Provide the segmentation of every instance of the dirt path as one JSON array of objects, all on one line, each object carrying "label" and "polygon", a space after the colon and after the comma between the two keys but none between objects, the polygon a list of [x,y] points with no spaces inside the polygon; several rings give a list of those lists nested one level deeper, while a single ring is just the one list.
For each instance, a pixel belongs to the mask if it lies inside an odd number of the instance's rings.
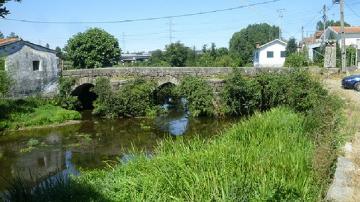
[{"label": "dirt path", "polygon": [[343,151],[339,155],[337,166],[333,182],[328,192],[327,199],[333,201],[360,201],[360,93],[353,90],[343,90],[340,84],[340,79],[326,79],[324,82],[325,86],[330,90],[330,92],[334,93],[341,97],[344,101],[345,105],[345,114],[347,117],[343,133],[344,134],[349,136],[349,142],[345,144]]}]

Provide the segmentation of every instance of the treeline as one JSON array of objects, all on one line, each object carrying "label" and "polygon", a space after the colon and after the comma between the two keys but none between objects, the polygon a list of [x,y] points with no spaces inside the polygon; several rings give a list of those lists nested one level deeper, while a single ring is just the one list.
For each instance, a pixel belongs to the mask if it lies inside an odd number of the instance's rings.
[{"label": "treeline", "polygon": [[161,66],[182,67],[186,66],[199,67],[238,67],[242,65],[242,61],[236,54],[232,53],[225,47],[217,48],[213,42],[209,48],[205,44],[201,51],[197,51],[195,47],[191,48],[186,46],[181,42],[177,42],[166,46],[164,51],[160,50],[156,50],[151,53],[151,58],[147,61],[139,62],[124,64],[130,66],[150,66],[157,67]]},{"label": "treeline", "polygon": [[[128,65],[139,66],[204,66],[202,67],[216,66],[221,67],[226,66],[231,67],[248,66],[252,66],[253,54],[257,43],[264,44],[279,37],[279,27],[274,26],[264,23],[260,24],[254,24],[234,33],[232,37],[229,41],[229,48],[217,48],[213,42],[209,48],[205,44],[200,52],[194,47],[189,47],[179,42],[173,43],[166,46],[164,51],[160,50],[153,51],[150,60],[145,62],[140,62]],[[75,35],[69,39],[64,49],[57,47],[56,50],[60,58],[66,61],[71,61],[71,68],[96,68],[113,66],[120,64],[121,48],[117,39],[113,36],[102,29],[96,28],[91,28],[83,32]]]}]

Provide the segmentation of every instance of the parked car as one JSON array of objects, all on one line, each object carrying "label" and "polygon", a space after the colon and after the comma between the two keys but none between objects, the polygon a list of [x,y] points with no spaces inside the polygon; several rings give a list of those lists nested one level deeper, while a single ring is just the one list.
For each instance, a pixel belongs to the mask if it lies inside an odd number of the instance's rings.
[{"label": "parked car", "polygon": [[352,75],[350,76],[344,77],[342,80],[342,87],[346,89],[354,89],[358,91],[360,91],[360,75]]}]

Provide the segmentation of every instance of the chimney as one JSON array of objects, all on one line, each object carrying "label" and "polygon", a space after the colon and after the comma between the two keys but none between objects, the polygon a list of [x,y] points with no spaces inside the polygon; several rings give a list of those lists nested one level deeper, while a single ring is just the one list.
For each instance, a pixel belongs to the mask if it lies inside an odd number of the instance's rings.
[{"label": "chimney", "polygon": [[256,46],[257,49],[260,48],[260,43],[258,42],[257,41]]}]

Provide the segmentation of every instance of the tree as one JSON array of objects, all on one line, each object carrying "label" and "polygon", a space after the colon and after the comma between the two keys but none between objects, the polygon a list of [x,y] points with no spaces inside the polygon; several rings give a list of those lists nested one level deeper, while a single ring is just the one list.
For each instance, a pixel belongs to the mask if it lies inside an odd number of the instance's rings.
[{"label": "tree", "polygon": [[294,38],[290,38],[290,39],[287,44],[286,51],[286,56],[291,56],[289,55],[293,54],[297,52],[298,45],[297,47],[296,39]]},{"label": "tree", "polygon": [[186,65],[186,62],[188,58],[188,53],[190,49],[183,44],[179,42],[177,42],[166,46],[165,55],[164,53],[167,62],[173,67],[182,67]]},{"label": "tree", "polygon": [[12,32],[6,37],[9,38],[19,38],[19,36],[13,32]]},{"label": "tree", "polygon": [[[341,26],[341,22],[339,21],[330,20],[326,22],[326,26],[325,28],[328,28],[330,26]],[[317,31],[321,31],[324,30],[324,24],[322,21],[318,21],[318,23],[316,25],[316,29]],[[346,22],[344,23],[345,27],[349,27],[352,26],[348,23]]]},{"label": "tree", "polygon": [[10,87],[11,87],[12,81],[11,79],[5,70],[5,60],[4,58],[0,58],[0,98],[6,96],[9,91]]},{"label": "tree", "polygon": [[60,47],[56,47],[55,49],[57,57],[61,58],[59,59],[64,59],[64,57],[65,59],[64,54],[61,48]]},{"label": "tree", "polygon": [[46,47],[46,48],[50,49],[50,46],[47,42]]},{"label": "tree", "polygon": [[[6,15],[10,14],[9,10],[6,10],[8,9],[4,6],[6,2],[7,3],[8,1],[12,1],[11,0],[0,0],[0,17],[4,18]],[[22,1],[20,0],[13,0],[13,1],[18,2]]]},{"label": "tree", "polygon": [[96,28],[92,28],[82,33],[77,34],[68,40],[65,50],[69,59],[73,62],[75,68],[98,68],[102,67],[111,66],[115,64],[119,61],[121,52],[118,41],[116,38],[102,29]]},{"label": "tree", "polygon": [[0,39],[4,39],[4,36],[2,32],[0,30]]},{"label": "tree", "polygon": [[239,32],[234,33],[230,41],[230,52],[231,52],[239,57],[243,63],[242,65],[248,64],[252,62],[253,54],[256,47],[256,43],[264,44],[275,39],[279,37],[279,27],[274,26],[264,23],[260,24],[256,24],[250,25],[247,28],[243,29]]}]

